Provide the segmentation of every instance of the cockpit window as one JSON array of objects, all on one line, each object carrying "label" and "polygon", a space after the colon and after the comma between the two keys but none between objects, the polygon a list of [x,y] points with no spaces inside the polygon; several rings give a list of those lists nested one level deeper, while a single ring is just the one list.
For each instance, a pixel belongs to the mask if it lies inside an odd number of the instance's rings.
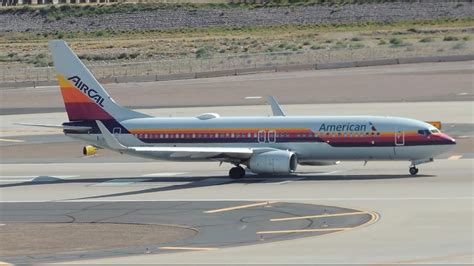
[{"label": "cockpit window", "polygon": [[432,135],[431,134],[430,130],[425,129],[423,130],[418,130],[418,134],[426,136]]},{"label": "cockpit window", "polygon": [[429,131],[432,133],[439,133],[441,132],[437,129],[433,129]]}]

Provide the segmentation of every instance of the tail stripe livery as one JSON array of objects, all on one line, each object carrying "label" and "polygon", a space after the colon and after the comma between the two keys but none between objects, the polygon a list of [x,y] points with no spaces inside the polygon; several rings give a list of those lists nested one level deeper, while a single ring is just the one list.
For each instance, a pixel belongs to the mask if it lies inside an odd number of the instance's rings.
[{"label": "tail stripe livery", "polygon": [[71,82],[65,79],[61,74],[57,77],[62,95],[64,100],[66,110],[70,121],[85,120],[108,120],[115,119],[103,109],[97,103],[77,89]]},{"label": "tail stripe livery", "polygon": [[65,42],[61,40],[54,40],[49,42],[49,48],[52,54],[54,65],[58,74],[58,79],[68,115],[70,121],[90,121],[95,123],[95,120],[113,121],[118,122],[129,119],[151,117],[148,115],[141,113],[119,106],[108,94],[87,68],[73,52]]}]

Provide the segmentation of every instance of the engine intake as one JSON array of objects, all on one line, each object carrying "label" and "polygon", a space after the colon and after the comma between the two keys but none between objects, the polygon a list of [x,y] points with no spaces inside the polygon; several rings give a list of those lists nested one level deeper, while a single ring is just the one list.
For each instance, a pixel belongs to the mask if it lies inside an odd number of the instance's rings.
[{"label": "engine intake", "polygon": [[248,166],[254,173],[263,174],[287,174],[295,172],[298,164],[296,154],[292,152],[288,151],[270,151],[265,153],[256,154],[251,157],[249,161]]},{"label": "engine intake", "polygon": [[97,148],[91,145],[88,145],[83,147],[83,155],[88,156],[95,155],[97,152]]}]

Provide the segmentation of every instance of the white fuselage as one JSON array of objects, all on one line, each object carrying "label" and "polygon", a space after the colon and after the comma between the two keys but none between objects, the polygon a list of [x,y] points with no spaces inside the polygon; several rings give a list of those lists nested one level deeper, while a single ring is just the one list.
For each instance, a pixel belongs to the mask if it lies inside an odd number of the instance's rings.
[{"label": "white fuselage", "polygon": [[[139,118],[120,121],[121,127],[114,128],[112,132],[121,143],[127,146],[144,147],[227,147],[270,148],[293,151],[297,155],[299,164],[316,164],[344,160],[408,160],[412,161],[432,158],[446,151],[455,144],[453,139],[439,131],[431,134],[420,134],[419,130],[438,131],[432,125],[416,120],[392,117],[358,116],[335,117],[221,117],[201,119],[193,117],[189,118]],[[170,153],[151,152],[147,153],[132,154],[138,156],[157,159],[184,161],[199,161],[199,158],[179,157],[171,157]],[[85,134],[67,134],[73,137],[82,139],[101,147],[106,147],[101,135],[92,132]]]}]

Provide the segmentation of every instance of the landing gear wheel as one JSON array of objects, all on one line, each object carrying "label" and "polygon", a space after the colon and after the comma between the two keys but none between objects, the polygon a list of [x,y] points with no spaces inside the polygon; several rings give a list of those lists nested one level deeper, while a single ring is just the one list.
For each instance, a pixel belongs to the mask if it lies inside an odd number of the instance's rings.
[{"label": "landing gear wheel", "polygon": [[229,173],[229,177],[233,179],[239,179],[244,177],[245,175],[245,169],[242,167],[238,166],[230,169]]},{"label": "landing gear wheel", "polygon": [[409,168],[410,175],[414,176],[417,175],[418,171],[418,169],[414,166],[413,166]]}]

